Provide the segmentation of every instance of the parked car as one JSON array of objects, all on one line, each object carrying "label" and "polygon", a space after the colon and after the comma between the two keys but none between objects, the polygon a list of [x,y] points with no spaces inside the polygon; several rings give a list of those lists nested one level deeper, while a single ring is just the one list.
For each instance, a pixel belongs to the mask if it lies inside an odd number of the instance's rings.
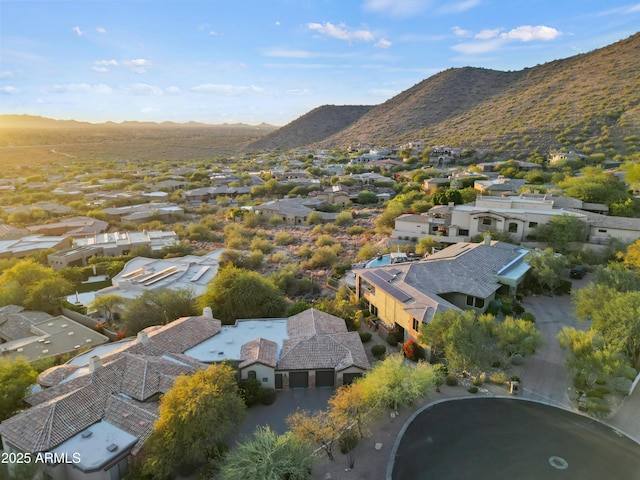
[{"label": "parked car", "polygon": [[581,279],[585,276],[586,272],[586,268],[585,267],[580,265],[576,265],[571,268],[570,273],[570,277],[572,278]]}]

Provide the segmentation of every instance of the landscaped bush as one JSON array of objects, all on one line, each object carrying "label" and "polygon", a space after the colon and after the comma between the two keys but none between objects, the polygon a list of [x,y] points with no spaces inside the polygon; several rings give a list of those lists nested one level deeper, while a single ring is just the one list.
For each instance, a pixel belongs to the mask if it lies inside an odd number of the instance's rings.
[{"label": "landscaped bush", "polygon": [[251,377],[246,379],[242,379],[238,382],[240,394],[248,408],[255,405],[262,402],[265,394],[264,389],[260,381]]},{"label": "landscaped bush", "polygon": [[525,310],[523,306],[520,304],[516,302],[513,306],[513,312],[518,315],[519,315],[523,314]]},{"label": "landscaped bush", "polygon": [[607,416],[610,412],[610,408],[602,399],[590,397],[587,402],[587,412],[596,416]]},{"label": "landscaped bush", "polygon": [[357,432],[352,429],[348,429],[342,433],[342,434],[339,438],[338,445],[339,443],[339,449],[342,454],[346,454],[351,451],[357,446],[359,439]]},{"label": "landscaped bush", "polygon": [[522,365],[524,362],[524,358],[522,354],[518,353],[517,353],[512,356],[511,363],[514,365]]},{"label": "landscaped bush", "polygon": [[386,340],[388,344],[392,346],[396,346],[398,342],[397,338],[396,337],[393,333],[391,333],[387,336]]},{"label": "landscaped bush", "polygon": [[558,295],[565,294],[570,294],[571,292],[572,286],[572,282],[567,280],[565,280],[555,289],[554,293]]},{"label": "landscaped bush", "polygon": [[612,385],[615,390],[620,393],[627,395],[630,391],[632,385],[632,381],[627,378],[621,377],[617,377],[612,380]]},{"label": "landscaped bush", "polygon": [[505,384],[506,382],[506,374],[503,372],[497,372],[490,375],[489,378],[490,381],[496,384]]},{"label": "landscaped bush", "polygon": [[371,351],[372,353],[377,359],[381,359],[385,357],[386,353],[386,347],[381,344],[377,344],[372,347]]},{"label": "landscaped bush", "polygon": [[632,381],[635,379],[638,373],[636,369],[632,367],[627,365],[623,365],[616,370],[616,376],[623,377],[628,379]]},{"label": "landscaped bush", "polygon": [[372,334],[369,332],[364,331],[366,332],[359,332],[360,340],[361,338],[362,343],[366,343],[370,341],[372,337]]},{"label": "landscaped bush", "polygon": [[277,395],[277,393],[275,389],[271,388],[265,388],[262,400],[262,404],[266,405],[270,405],[273,404],[276,399]]},{"label": "landscaped bush", "polygon": [[453,374],[449,374],[445,377],[445,381],[446,385],[451,386],[457,386],[459,382],[458,383],[458,378]]},{"label": "landscaped bush", "polygon": [[409,359],[413,361],[418,361],[425,358],[424,351],[420,345],[416,343],[413,339],[409,339],[403,344],[403,349],[405,356]]},{"label": "landscaped bush", "polygon": [[526,321],[528,321],[534,323],[536,320],[536,318],[534,314],[530,312],[524,312],[520,314],[520,318]]},{"label": "landscaped bush", "polygon": [[482,378],[478,376],[473,378],[472,382],[474,386],[480,386],[483,384],[483,380]]},{"label": "landscaped bush", "polygon": [[598,387],[600,388],[593,389],[586,392],[586,396],[589,397],[602,399],[607,394],[611,392],[608,389],[603,387]]},{"label": "landscaped bush", "polygon": [[470,393],[474,394],[478,392],[478,387],[476,386],[470,386],[467,391]]}]

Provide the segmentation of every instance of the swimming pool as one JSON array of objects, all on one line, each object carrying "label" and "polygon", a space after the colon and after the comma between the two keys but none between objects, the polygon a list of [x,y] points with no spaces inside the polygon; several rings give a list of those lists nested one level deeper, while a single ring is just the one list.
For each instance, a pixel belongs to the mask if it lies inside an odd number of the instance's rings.
[{"label": "swimming pool", "polygon": [[366,263],[365,268],[374,268],[376,267],[390,265],[391,263],[391,255],[389,254],[384,254],[386,255],[381,255],[373,259]]}]

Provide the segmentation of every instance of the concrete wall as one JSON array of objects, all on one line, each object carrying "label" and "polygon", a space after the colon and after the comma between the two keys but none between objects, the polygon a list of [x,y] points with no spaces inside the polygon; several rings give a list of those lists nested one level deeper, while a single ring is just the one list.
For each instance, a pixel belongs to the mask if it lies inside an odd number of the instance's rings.
[{"label": "concrete wall", "polygon": [[[248,372],[252,370],[256,372],[256,379],[261,382],[262,386],[266,388],[275,388],[275,379],[274,368],[259,363],[255,363],[241,369],[240,374],[242,379],[248,378]],[[263,381],[266,377],[267,381]]]}]

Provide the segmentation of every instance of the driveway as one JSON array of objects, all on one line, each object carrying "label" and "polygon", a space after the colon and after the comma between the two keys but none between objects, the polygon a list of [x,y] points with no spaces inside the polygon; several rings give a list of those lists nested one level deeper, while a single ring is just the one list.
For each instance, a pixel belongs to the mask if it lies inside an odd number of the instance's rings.
[{"label": "driveway", "polygon": [[[555,405],[573,408],[568,394],[573,392],[571,380],[564,366],[567,351],[562,349],[557,338],[558,333],[566,326],[582,329],[588,328],[588,324],[580,324],[574,316],[571,301],[571,295],[550,296],[543,295],[526,297],[522,303],[525,309],[536,316],[536,324],[542,336],[544,343],[533,356],[527,359],[520,376],[522,381],[522,397]],[[573,290],[577,289],[588,284],[590,280],[589,276],[579,280],[573,280]]]},{"label": "driveway", "polygon": [[[249,436],[254,432],[257,426],[264,425],[268,425],[279,434],[285,433],[288,429],[285,420],[289,414],[296,412],[298,410],[307,410],[311,412],[325,409],[329,399],[335,391],[333,388],[329,388],[301,389],[296,388],[285,391],[279,391],[275,402],[271,405],[256,405],[248,409],[246,417],[241,425],[235,438],[236,441]],[[230,445],[234,444],[233,440]]]}]

